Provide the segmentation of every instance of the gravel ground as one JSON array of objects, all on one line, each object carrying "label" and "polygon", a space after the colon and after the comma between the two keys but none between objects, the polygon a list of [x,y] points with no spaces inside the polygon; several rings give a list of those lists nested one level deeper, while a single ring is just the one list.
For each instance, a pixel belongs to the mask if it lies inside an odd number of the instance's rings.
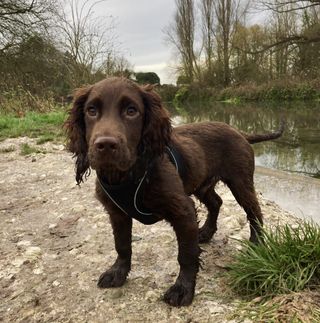
[{"label": "gravel ground", "polygon": [[[212,322],[231,322],[232,313],[236,308],[239,301],[230,291],[222,274],[230,260],[230,256],[238,248],[236,239],[248,239],[249,230],[244,213],[225,186],[220,185],[218,190],[224,202],[220,213],[218,231],[211,243],[202,246],[205,251],[202,255],[203,267],[198,276],[195,299],[190,307],[172,308],[161,301],[161,297],[169,286],[174,282],[178,272],[176,240],[171,227],[163,221],[149,227],[135,222],[133,230],[134,239],[132,269],[127,282],[122,288],[103,290],[97,288],[96,283],[99,276],[115,259],[113,236],[108,216],[94,197],[94,173],[80,188],[76,186],[74,178],[74,166],[70,155],[65,151],[63,146],[50,143],[40,146],[47,152],[26,156],[20,155],[20,145],[25,142],[35,146],[35,141],[28,138],[6,139],[0,144],[0,219],[2,226],[0,236],[0,321],[7,322]],[[265,223],[271,225],[291,222],[295,219],[272,202],[266,200],[259,194],[260,203],[265,217]],[[198,205],[199,218],[202,219],[205,211],[202,206]]]}]

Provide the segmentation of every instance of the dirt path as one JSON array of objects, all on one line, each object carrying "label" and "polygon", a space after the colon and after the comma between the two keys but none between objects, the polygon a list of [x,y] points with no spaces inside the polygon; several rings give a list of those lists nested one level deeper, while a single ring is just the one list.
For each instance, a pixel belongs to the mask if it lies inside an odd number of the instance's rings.
[{"label": "dirt path", "polygon": [[[48,153],[29,156],[20,155],[20,144],[24,142],[33,143],[30,138],[9,139],[0,143],[0,218],[1,224],[0,241],[0,321],[9,322],[207,322],[222,322],[231,320],[231,314],[238,302],[231,294],[221,275],[230,258],[230,253],[236,249],[236,243],[231,237],[243,239],[247,237],[249,232],[244,213],[237,204],[227,189],[221,185],[219,191],[224,201],[219,220],[219,229],[213,241],[202,247],[207,251],[203,254],[204,268],[198,275],[196,294],[193,304],[185,308],[172,308],[163,303],[160,298],[168,287],[174,282],[178,269],[176,258],[177,252],[175,237],[170,226],[164,222],[149,227],[134,222],[133,263],[128,281],[122,288],[106,290],[96,288],[97,277],[115,260],[113,238],[108,217],[94,197],[94,174],[80,189],[75,185],[73,165],[71,157],[61,145],[47,144],[43,146]],[[292,217],[274,204],[261,199],[261,204],[267,225],[292,221]],[[10,146],[16,150],[4,153]],[[199,208],[200,219],[203,214],[203,209]]]}]

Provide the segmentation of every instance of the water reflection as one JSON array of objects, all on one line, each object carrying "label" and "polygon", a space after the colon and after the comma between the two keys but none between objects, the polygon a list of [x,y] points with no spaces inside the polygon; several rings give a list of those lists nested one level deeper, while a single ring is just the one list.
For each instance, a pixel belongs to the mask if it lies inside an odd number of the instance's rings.
[{"label": "water reflection", "polygon": [[320,200],[320,180],[305,176],[299,176],[294,174],[257,166],[255,173],[255,186],[258,191],[262,193],[264,198],[274,201],[284,209],[293,213],[300,217],[308,220],[312,219],[320,224],[319,202]]},{"label": "water reflection", "polygon": [[278,141],[261,143],[254,145],[256,160],[257,165],[298,173],[303,173],[315,177],[320,177],[320,102],[291,102],[245,103],[237,105],[219,102],[209,103],[187,103],[183,105],[174,107],[168,106],[174,123],[188,123],[208,120],[212,120],[225,122],[236,128],[249,133],[263,132],[278,129],[281,117],[283,115],[287,123],[284,135]]}]

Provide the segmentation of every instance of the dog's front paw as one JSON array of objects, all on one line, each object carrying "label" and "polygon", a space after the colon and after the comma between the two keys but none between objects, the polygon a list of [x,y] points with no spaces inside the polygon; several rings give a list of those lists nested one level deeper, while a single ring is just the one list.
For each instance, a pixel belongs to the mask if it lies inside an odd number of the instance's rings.
[{"label": "dog's front paw", "polygon": [[120,269],[109,269],[100,275],[97,285],[101,288],[107,288],[118,287],[122,286],[125,282],[126,281],[127,273]]},{"label": "dog's front paw", "polygon": [[163,300],[167,303],[172,306],[186,306],[191,304],[194,296],[194,287],[190,286],[186,286],[180,283],[176,283],[168,289],[163,298]]},{"label": "dog's front paw", "polygon": [[209,226],[203,225],[204,226],[199,229],[199,243],[209,243],[212,238],[215,232],[216,231],[212,228],[207,227]]}]

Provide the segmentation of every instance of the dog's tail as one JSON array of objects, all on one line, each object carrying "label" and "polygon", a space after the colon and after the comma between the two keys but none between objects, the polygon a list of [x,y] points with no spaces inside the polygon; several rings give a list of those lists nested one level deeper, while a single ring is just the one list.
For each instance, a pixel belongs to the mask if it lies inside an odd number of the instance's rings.
[{"label": "dog's tail", "polygon": [[250,144],[253,144],[258,143],[264,141],[273,140],[278,138],[281,137],[284,131],[285,127],[285,121],[282,117],[280,124],[280,126],[278,130],[274,132],[271,132],[263,134],[251,134],[243,133],[242,131],[242,134]]}]

